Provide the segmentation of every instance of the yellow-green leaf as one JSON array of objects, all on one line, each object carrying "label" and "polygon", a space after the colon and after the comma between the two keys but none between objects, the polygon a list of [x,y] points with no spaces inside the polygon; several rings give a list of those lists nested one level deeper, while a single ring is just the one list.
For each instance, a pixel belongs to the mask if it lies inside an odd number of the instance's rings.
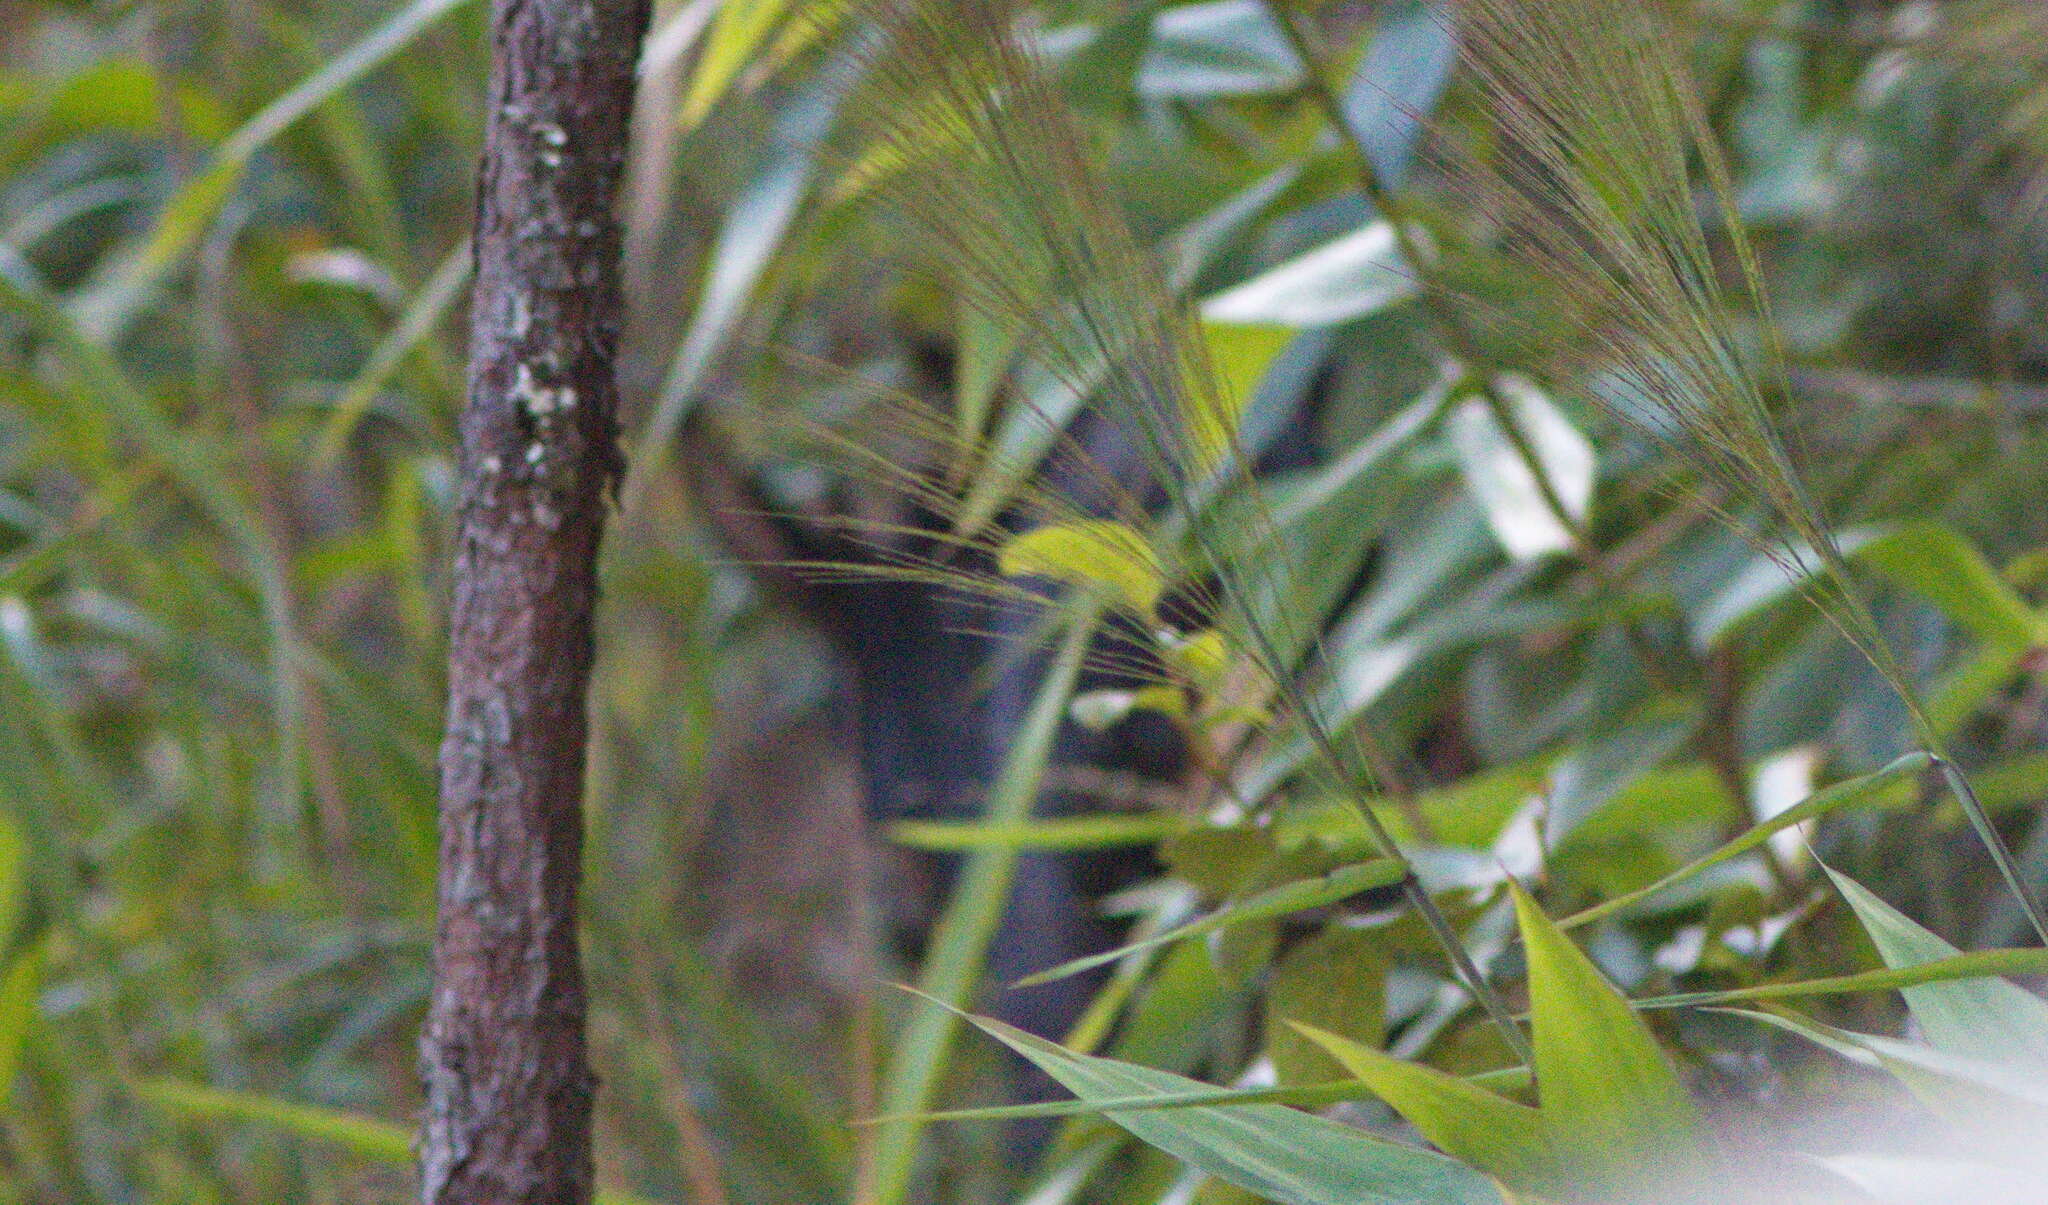
[{"label": "yellow-green leaf", "polygon": [[1515,1103],[1467,1080],[1421,1064],[1396,1058],[1369,1046],[1328,1031],[1297,1023],[1293,1028],[1317,1044],[1442,1151],[1490,1175],[1513,1191],[1558,1197],[1566,1185],[1541,1114],[1537,1110]]},{"label": "yellow-green leaf", "polygon": [[1165,658],[1197,685],[1207,687],[1217,682],[1229,665],[1229,652],[1227,644],[1221,633],[1212,629],[1183,635],[1174,633],[1160,633],[1159,643]]},{"label": "yellow-green leaf", "polygon": [[1588,1195],[1621,1200],[1659,1199],[1654,1192],[1703,1169],[1709,1140],[1697,1112],[1649,1029],[1615,988],[1527,894],[1509,882],[1528,963],[1536,1072],[1544,1121],[1559,1156]]},{"label": "yellow-green leaf", "polygon": [[998,559],[998,570],[1006,577],[1036,576],[1100,591],[1142,615],[1150,615],[1164,589],[1164,576],[1159,558],[1142,534],[1127,524],[1108,520],[1083,520],[1038,528],[1014,537],[1003,546]]},{"label": "yellow-green leaf", "polygon": [[1226,322],[1210,320],[1201,323],[1212,380],[1190,382],[1186,395],[1188,438],[1195,463],[1205,471],[1221,464],[1235,446],[1243,416],[1275,358],[1293,339],[1296,331],[1288,326]]}]

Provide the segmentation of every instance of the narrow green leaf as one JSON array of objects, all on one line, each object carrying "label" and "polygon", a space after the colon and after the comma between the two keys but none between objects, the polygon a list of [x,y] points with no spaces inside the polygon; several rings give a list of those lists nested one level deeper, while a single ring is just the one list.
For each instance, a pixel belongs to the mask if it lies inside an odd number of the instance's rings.
[{"label": "narrow green leaf", "polygon": [[[1927,599],[1951,620],[1993,645],[2022,648],[2044,643],[2044,622],[1968,541],[1951,529],[1930,520],[1890,527],[1860,528],[1838,534],[1836,542],[1849,561],[1865,565]],[[1693,639],[1704,647],[1772,605],[1796,594],[1804,579],[1786,574],[1783,563],[1761,556],[1741,573],[1691,622]],[[1819,557],[1803,554],[1797,563],[1817,567]]]},{"label": "narrow green leaf", "polygon": [[159,1077],[134,1084],[135,1094],[147,1104],[166,1112],[194,1118],[251,1123],[310,1139],[334,1143],[366,1159],[387,1163],[406,1163],[412,1160],[412,1132],[402,1126],[341,1111],[277,1100],[260,1094],[227,1090]]},{"label": "narrow green leaf", "polygon": [[24,863],[26,844],[20,832],[10,820],[0,816],[0,947],[12,936],[21,916],[26,877]]},{"label": "narrow green leaf", "polygon": [[1584,1187],[1597,1187],[1596,1196],[1635,1200],[1704,1169],[1709,1140],[1697,1112],[1651,1033],[1627,1001],[1527,894],[1509,882],[1528,962],[1536,1074],[1544,1120],[1558,1155]]},{"label": "narrow green leaf", "polygon": [[[1276,1104],[1315,1109],[1343,1102],[1378,1098],[1378,1094],[1364,1082],[1345,1080],[1286,1087],[1235,1089],[1204,1086],[1184,1093],[1150,1094],[1095,1100],[1069,1100],[939,1111],[917,1115],[914,1119],[925,1122],[999,1121],[1090,1116],[1115,1111],[1172,1109],[1219,1105]],[[1532,1083],[1526,1068],[1517,1066],[1471,1076],[1467,1081],[1483,1089],[1524,1090]],[[855,1124],[878,1125],[901,1118],[877,1118]]]},{"label": "narrow green leaf", "polygon": [[1615,915],[1673,886],[1764,845],[1773,835],[1837,810],[1892,805],[1893,789],[1930,769],[1934,760],[1923,752],[1903,756],[1875,773],[1853,778],[1821,790],[1804,801],[1751,828],[1733,840],[1649,885],[1607,900],[1558,922],[1561,929],[1569,930]]},{"label": "narrow green leaf", "polygon": [[[187,1082],[158,1078],[136,1082],[131,1089],[146,1103],[165,1112],[195,1119],[241,1122],[278,1130],[306,1139],[334,1143],[363,1158],[379,1163],[408,1164],[413,1160],[413,1132],[407,1127],[342,1111],[282,1101],[255,1093],[224,1090]],[[600,1190],[596,1195],[597,1205],[651,1205],[642,1197]]]},{"label": "narrow green leaf", "polygon": [[1388,960],[1381,934],[1330,923],[1313,935],[1288,947],[1274,964],[1265,986],[1264,1005],[1265,1047],[1280,1085],[1318,1083],[1342,1071],[1329,1054],[1298,1032],[1308,1027],[1368,1046],[1384,1044]]},{"label": "narrow green leaf", "polygon": [[1139,94],[1147,99],[1204,100],[1271,93],[1296,86],[1301,74],[1269,12],[1252,0],[1212,0],[1166,8],[1157,15],[1152,27],[1152,43],[1141,65],[1136,81]]},{"label": "narrow green leaf", "polygon": [[1007,826],[975,822],[904,821],[889,826],[890,839],[912,848],[937,852],[951,852],[995,848],[1049,851],[1100,849],[1154,845],[1185,825],[1183,818],[1166,814],[1105,814],[1039,819]]},{"label": "narrow green leaf", "polygon": [[[904,1118],[881,1126],[873,1148],[871,1191],[863,1198],[879,1205],[896,1205],[907,1198],[922,1126],[913,1117],[927,1109],[942,1073],[957,1030],[954,1015],[940,1008],[917,1011],[894,1039],[894,1052],[885,1070],[878,1095],[881,1113]],[[982,978],[987,949],[1007,905],[1017,857],[1016,849],[992,846],[971,855],[934,930],[917,983],[922,994],[954,1008],[965,1002]],[[1079,616],[1010,745],[1008,755],[989,795],[983,821],[996,827],[1024,824],[1036,800],[1058,731],[1081,670],[1095,625],[1093,615]]]},{"label": "narrow green leaf", "polygon": [[1166,587],[1160,558],[1144,536],[1128,524],[1110,520],[1087,519],[1047,525],[1019,534],[1005,543],[998,554],[998,570],[1006,577],[1038,576],[1071,585],[1097,589],[1142,616],[1149,616]]},{"label": "narrow green leaf", "polygon": [[1414,281],[1401,262],[1391,225],[1377,220],[1204,301],[1200,312],[1206,322],[1300,328],[1331,326],[1361,319],[1413,294]]},{"label": "narrow green leaf", "polygon": [[8,966],[0,981],[0,1115],[6,1112],[28,1031],[35,1018],[37,997],[41,989],[46,957],[46,943],[39,941],[22,952]]},{"label": "narrow green leaf", "polygon": [[[1165,1111],[1118,1109],[1103,1115],[1141,1139],[1202,1172],[1287,1205],[1365,1205],[1406,1202],[1452,1205],[1461,1202],[1499,1202],[1500,1194],[1479,1174],[1443,1156],[1377,1139],[1345,1125],[1293,1109],[1268,1104],[1194,1107]],[[1091,1102],[1182,1094],[1202,1088],[1198,1081],[1120,1061],[1077,1054],[1001,1022],[975,1016],[972,1023],[1039,1067],[1077,1096]]]},{"label": "narrow green leaf", "polygon": [[1729,1009],[1732,1015],[1742,1016],[1791,1032],[1860,1064],[1885,1069],[1934,1113],[1965,1129],[1996,1129],[2031,1135],[2033,1143],[2048,1126],[2048,1081],[2032,1070],[2015,1070],[2010,1064],[1969,1059],[1905,1041],[1839,1029],[1784,1011],[1756,1012]]},{"label": "narrow green leaf", "polygon": [[81,298],[78,307],[80,326],[102,340],[117,332],[146,292],[199,241],[254,155],[314,109],[388,60],[466,0],[409,0],[348,49],[325,61],[323,65],[248,119],[217,147],[207,166],[177,191],[140,247]]},{"label": "narrow green leaf", "polygon": [[[1908,1008],[1929,1043],[1937,1049],[1960,1056],[1997,1061],[2020,1059],[2048,1069],[2048,1003],[2004,979],[1987,976],[1938,980],[1900,987]],[[1921,927],[1848,876],[1824,867],[1859,919],[1887,966],[1896,970],[1952,961],[1962,953],[1942,938]],[[2030,952],[2048,956],[2048,950]]]},{"label": "narrow green leaf", "polygon": [[1338,902],[1362,892],[1399,883],[1405,872],[1403,865],[1392,859],[1377,859],[1342,868],[1312,879],[1298,880],[1260,891],[1244,899],[1222,907],[1198,920],[1116,949],[1070,961],[1021,979],[1016,986],[1027,987],[1064,978],[1151,948],[1209,934],[1238,923],[1268,919]]},{"label": "narrow green leaf", "polygon": [[677,120],[684,126],[695,126],[722,99],[744,68],[756,58],[757,51],[765,45],[790,7],[789,0],[722,0],[682,104]]},{"label": "narrow green leaf", "polygon": [[1906,524],[1890,535],[1866,544],[1856,558],[1908,589],[1920,594],[1953,620],[1993,645],[2031,646],[2048,643],[2048,625],[1998,573],[1975,546],[1952,529],[1930,521]]},{"label": "narrow green leaf", "polygon": [[[1526,561],[1568,551],[1574,546],[1573,525],[1584,523],[1591,507],[1597,464],[1591,443],[1534,383],[1512,375],[1498,379],[1494,392],[1503,404],[1498,409],[1483,396],[1467,397],[1449,415],[1448,429],[1466,487],[1479,504],[1502,547],[1513,560]],[[1531,467],[1532,458],[1554,494],[1548,496]],[[1561,517],[1551,504],[1553,495],[1565,513]],[[1503,418],[1515,425],[1512,432],[1504,425]]]},{"label": "narrow green leaf", "polygon": [[1314,1027],[1296,1024],[1295,1028],[1324,1049],[1440,1150],[1492,1176],[1512,1191],[1563,1198],[1569,1186],[1559,1167],[1549,1132],[1539,1111],[1509,1100],[1467,1080],[1415,1062],[1399,1059],[1366,1045]]},{"label": "narrow green leaf", "polygon": [[1148,1094],[1097,1100],[1063,1100],[1019,1105],[991,1106],[930,1112],[910,1118],[880,1117],[856,1124],[878,1125],[901,1120],[916,1120],[928,1123],[998,1121],[1085,1116],[1124,1110],[1161,1110],[1207,1106],[1258,1104],[1281,1104],[1314,1109],[1341,1102],[1373,1098],[1374,1094],[1366,1085],[1345,1080],[1287,1087],[1239,1089],[1204,1087],[1177,1094]]},{"label": "narrow green leaf", "polygon": [[1633,1004],[1638,1010],[1649,1010],[1899,990],[1993,976],[2048,974],[2048,950],[2033,948],[1969,952],[1902,967],[1743,988],[1677,994],[1641,999]]},{"label": "narrow green leaf", "polygon": [[1186,415],[1189,443],[1202,471],[1211,471],[1228,457],[1237,443],[1245,412],[1271,365],[1296,335],[1291,326],[1224,322],[1211,319],[1203,322],[1200,327],[1216,377],[1214,391],[1194,387],[1185,391],[1185,397],[1205,400],[1189,405],[1192,412]]}]

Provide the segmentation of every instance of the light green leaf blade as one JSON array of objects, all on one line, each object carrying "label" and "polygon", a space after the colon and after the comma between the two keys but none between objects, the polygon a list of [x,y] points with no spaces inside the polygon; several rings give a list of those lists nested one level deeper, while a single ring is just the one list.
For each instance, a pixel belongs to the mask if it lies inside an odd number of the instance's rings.
[{"label": "light green leaf blade", "polygon": [[[1575,545],[1574,528],[1588,518],[1597,466],[1592,445],[1544,393],[1522,377],[1506,376],[1495,383],[1500,406],[1497,410],[1485,397],[1468,397],[1454,408],[1449,419],[1449,432],[1466,486],[1481,507],[1493,532],[1511,559],[1528,561],[1568,551]],[[1548,496],[1531,467],[1532,457],[1553,493]]]},{"label": "light green leaf blade", "polygon": [[[1933,982],[1901,988],[1908,1008],[1931,1046],[1950,1054],[1993,1061],[2023,1060],[2048,1069],[2048,1002],[2000,978],[1984,977]],[[1851,906],[1888,967],[1902,969],[1955,958],[1961,952],[1938,936],[1913,922],[1853,879],[1830,868],[1824,868]]]},{"label": "light green leaf blade", "polygon": [[[1122,1109],[1104,1113],[1107,1118],[1193,1168],[1286,1205],[1370,1205],[1401,1202],[1437,1205],[1501,1201],[1499,1193],[1479,1174],[1443,1156],[1377,1139],[1333,1121],[1277,1105],[1198,1106],[1167,1112]],[[1197,1081],[1120,1061],[1081,1055],[1002,1023],[977,1016],[972,1023],[1017,1052],[1081,1098],[1092,1101],[1185,1093],[1203,1087]]]},{"label": "light green leaf blade", "polygon": [[189,1117],[251,1123],[310,1139],[334,1143],[366,1159],[388,1163],[408,1163],[412,1158],[412,1133],[403,1126],[341,1111],[283,1101],[255,1093],[223,1090],[204,1085],[162,1078],[137,1082],[133,1089],[141,1100],[160,1110]]},{"label": "light green leaf blade", "polygon": [[1860,1064],[1885,1070],[1933,1112],[1966,1131],[2034,1135],[2048,1131],[2048,1080],[2035,1071],[1953,1055],[1914,1043],[1839,1029],[1781,1010],[1766,1012],[1729,1010],[1732,1015],[1742,1016],[1791,1032]]},{"label": "light green leaf blade", "polygon": [[1583,1185],[1599,1185],[1602,1194],[1625,1197],[1701,1169],[1709,1140],[1697,1111],[1648,1028],[1591,962],[1519,887],[1509,883],[1528,962],[1536,1074],[1544,1119],[1558,1154]]},{"label": "light green leaf blade", "polygon": [[998,553],[998,570],[1004,577],[1039,577],[1099,591],[1142,616],[1149,616],[1166,587],[1161,560],[1146,537],[1130,525],[1112,520],[1087,519],[1041,526],[1008,539]]},{"label": "light green leaf blade", "polygon": [[1217,385],[1213,393],[1196,387],[1187,391],[1188,398],[1206,400],[1189,405],[1192,412],[1186,415],[1192,451],[1203,471],[1210,471],[1223,462],[1237,445],[1244,413],[1273,362],[1295,337],[1292,327],[1263,324],[1232,323],[1207,320],[1200,324]]},{"label": "light green leaf blade", "polygon": [[1200,307],[1204,321],[1229,324],[1309,328],[1337,325],[1363,318],[1411,295],[1416,286],[1400,259],[1392,226],[1377,220],[1208,299]]},{"label": "light green leaf blade", "polygon": [[1924,597],[1955,622],[1991,644],[2023,647],[2048,643],[2048,626],[2003,578],[1976,547],[1953,529],[1930,521],[1907,523],[1889,536],[1866,544],[1857,557],[1862,563]]},{"label": "light green leaf blade", "polygon": [[1804,801],[1748,829],[1738,837],[1648,885],[1607,900],[1558,922],[1561,929],[1570,930],[1619,913],[1669,888],[1760,847],[1778,833],[1839,810],[1894,805],[1901,786],[1931,768],[1934,760],[1923,752],[1905,755],[1879,771],[1840,782],[1815,793]]},{"label": "light green leaf blade", "polygon": [[1911,966],[1743,988],[1686,993],[1646,998],[1632,1002],[1638,1010],[1717,1005],[1740,1002],[1770,1001],[1878,991],[1897,991],[1928,984],[1942,984],[1990,976],[2048,973],[2048,950],[2033,948],[1968,952]]},{"label": "light green leaf blade", "polygon": [[1038,819],[1007,825],[970,822],[902,821],[889,826],[890,839],[912,848],[936,852],[950,852],[994,848],[1047,851],[1068,851],[1117,848],[1156,844],[1186,824],[1180,817],[1164,814],[1099,814]]},{"label": "light green leaf blade", "polygon": [[25,886],[24,861],[26,845],[18,829],[4,817],[0,817],[0,943],[7,941],[13,934],[20,918]]},{"label": "light green leaf blade", "polygon": [[[408,1127],[343,1111],[283,1101],[255,1093],[224,1090],[177,1080],[159,1078],[139,1081],[131,1088],[142,1101],[164,1112],[196,1119],[248,1123],[313,1140],[336,1144],[367,1160],[389,1164],[407,1164],[413,1160],[413,1133]],[[597,1205],[651,1205],[642,1197],[600,1190],[596,1194]]]},{"label": "light green leaf blade", "polygon": [[1187,924],[1111,950],[1064,963],[1020,980],[1017,987],[1028,987],[1068,977],[1151,948],[1216,932],[1234,924],[1271,918],[1331,904],[1362,892],[1399,883],[1406,871],[1402,864],[1391,859],[1377,859],[1342,868],[1312,879],[1297,880],[1256,893]]},{"label": "light green leaf blade", "polygon": [[[1147,1093],[1128,1097],[1091,1100],[1064,1100],[1015,1105],[987,1106],[938,1111],[918,1115],[913,1119],[924,1122],[1006,1121],[1042,1118],[1064,1118],[1130,1110],[1161,1110],[1222,1105],[1281,1104],[1315,1109],[1344,1101],[1370,1099],[1374,1094],[1369,1087],[1353,1081],[1334,1081],[1288,1087],[1231,1089],[1202,1086],[1186,1092],[1166,1094]],[[878,1125],[906,1119],[882,1116],[860,1124]]]},{"label": "light green leaf blade", "polygon": [[[864,1199],[885,1205],[907,1199],[922,1127],[914,1117],[928,1108],[945,1067],[958,1025],[953,1014],[942,1009],[918,1010],[894,1038],[894,1053],[886,1066],[877,1099],[882,1113],[901,1118],[881,1125],[873,1147],[871,1179]],[[974,852],[964,866],[930,941],[918,979],[920,993],[953,1008],[963,1004],[981,980],[988,947],[1009,899],[1018,853],[1013,848],[991,847]],[[1000,774],[990,791],[983,821],[994,826],[1018,825],[1029,817],[1095,628],[1093,614],[1077,616],[1011,745]]]},{"label": "light green leaf blade", "polygon": [[1138,92],[1147,99],[1193,101],[1274,93],[1296,86],[1301,74],[1268,10],[1257,0],[1211,0],[1207,2],[1167,7],[1153,20],[1151,45],[1140,65],[1135,82]]},{"label": "light green leaf blade", "polygon": [[45,943],[39,942],[19,954],[0,977],[0,1115],[5,1112],[28,1032],[36,1014],[37,995],[41,989],[46,956]]},{"label": "light green leaf blade", "polygon": [[1567,1186],[1560,1173],[1548,1130],[1539,1111],[1506,1099],[1470,1081],[1415,1062],[1399,1059],[1366,1045],[1314,1027],[1296,1023],[1295,1028],[1324,1049],[1439,1149],[1501,1181],[1511,1191],[1558,1196]]},{"label": "light green leaf blade", "polygon": [[2035,1198],[2040,1188],[2038,1173],[2026,1169],[1937,1156],[1857,1153],[1817,1158],[1816,1162],[1851,1183],[1864,1194],[1886,1205],[1925,1205],[1936,1201],[2019,1202]]},{"label": "light green leaf blade", "polygon": [[[1925,598],[1957,625],[1997,647],[2023,648],[2048,642],[2048,627],[1970,542],[1949,528],[1929,520],[1888,527],[1865,527],[1839,533],[1835,542],[1849,561],[1866,566]],[[1759,556],[1691,619],[1693,641],[1705,648],[1770,607],[1795,595],[1805,580],[1787,573],[1782,562]],[[1815,569],[1820,558],[1802,551],[1797,563]]]}]

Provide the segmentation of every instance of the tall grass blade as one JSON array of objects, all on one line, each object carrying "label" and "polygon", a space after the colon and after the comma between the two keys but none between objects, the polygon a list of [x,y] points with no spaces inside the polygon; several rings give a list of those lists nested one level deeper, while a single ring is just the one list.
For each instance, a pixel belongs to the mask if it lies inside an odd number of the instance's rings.
[{"label": "tall grass blade", "polygon": [[[957,1018],[943,1009],[919,1009],[895,1039],[893,1056],[885,1070],[878,1097],[880,1112],[898,1118],[880,1126],[873,1149],[872,1182],[862,1188],[858,1198],[868,1205],[894,1205],[907,1199],[923,1125],[914,1117],[929,1106],[957,1031]],[[945,911],[937,924],[917,981],[920,992],[956,1008],[965,1005],[980,982],[989,946],[1006,906],[1018,854],[1015,848],[995,847],[976,851],[962,869]],[[991,789],[983,817],[989,825],[1020,825],[1029,817],[1095,629],[1093,620],[1077,616],[1011,745],[1001,771]]]},{"label": "tall grass blade", "polygon": [[145,240],[128,256],[115,264],[75,305],[80,326],[98,340],[117,334],[152,287],[192,249],[234,189],[249,161],[263,148],[313,110],[378,67],[467,0],[410,0],[347,50],[335,56],[248,119],[217,146],[204,167],[172,197]]}]

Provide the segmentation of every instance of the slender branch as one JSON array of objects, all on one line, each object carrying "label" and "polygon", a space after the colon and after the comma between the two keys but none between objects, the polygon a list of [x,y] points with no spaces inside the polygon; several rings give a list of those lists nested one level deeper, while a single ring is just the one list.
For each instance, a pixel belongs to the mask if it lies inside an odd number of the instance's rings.
[{"label": "slender branch", "polygon": [[634,86],[633,63],[647,20],[646,0],[494,0],[491,87],[477,213],[469,398],[462,419],[462,492],[456,541],[446,731],[441,753],[441,854],[433,990],[420,1053],[427,1100],[419,1151],[425,1205],[586,1205],[592,1192],[591,1111],[595,1083],[587,1065],[586,1006],[577,935],[587,714],[585,696],[593,655],[598,550],[619,465],[614,369],[621,310],[615,206]]}]

